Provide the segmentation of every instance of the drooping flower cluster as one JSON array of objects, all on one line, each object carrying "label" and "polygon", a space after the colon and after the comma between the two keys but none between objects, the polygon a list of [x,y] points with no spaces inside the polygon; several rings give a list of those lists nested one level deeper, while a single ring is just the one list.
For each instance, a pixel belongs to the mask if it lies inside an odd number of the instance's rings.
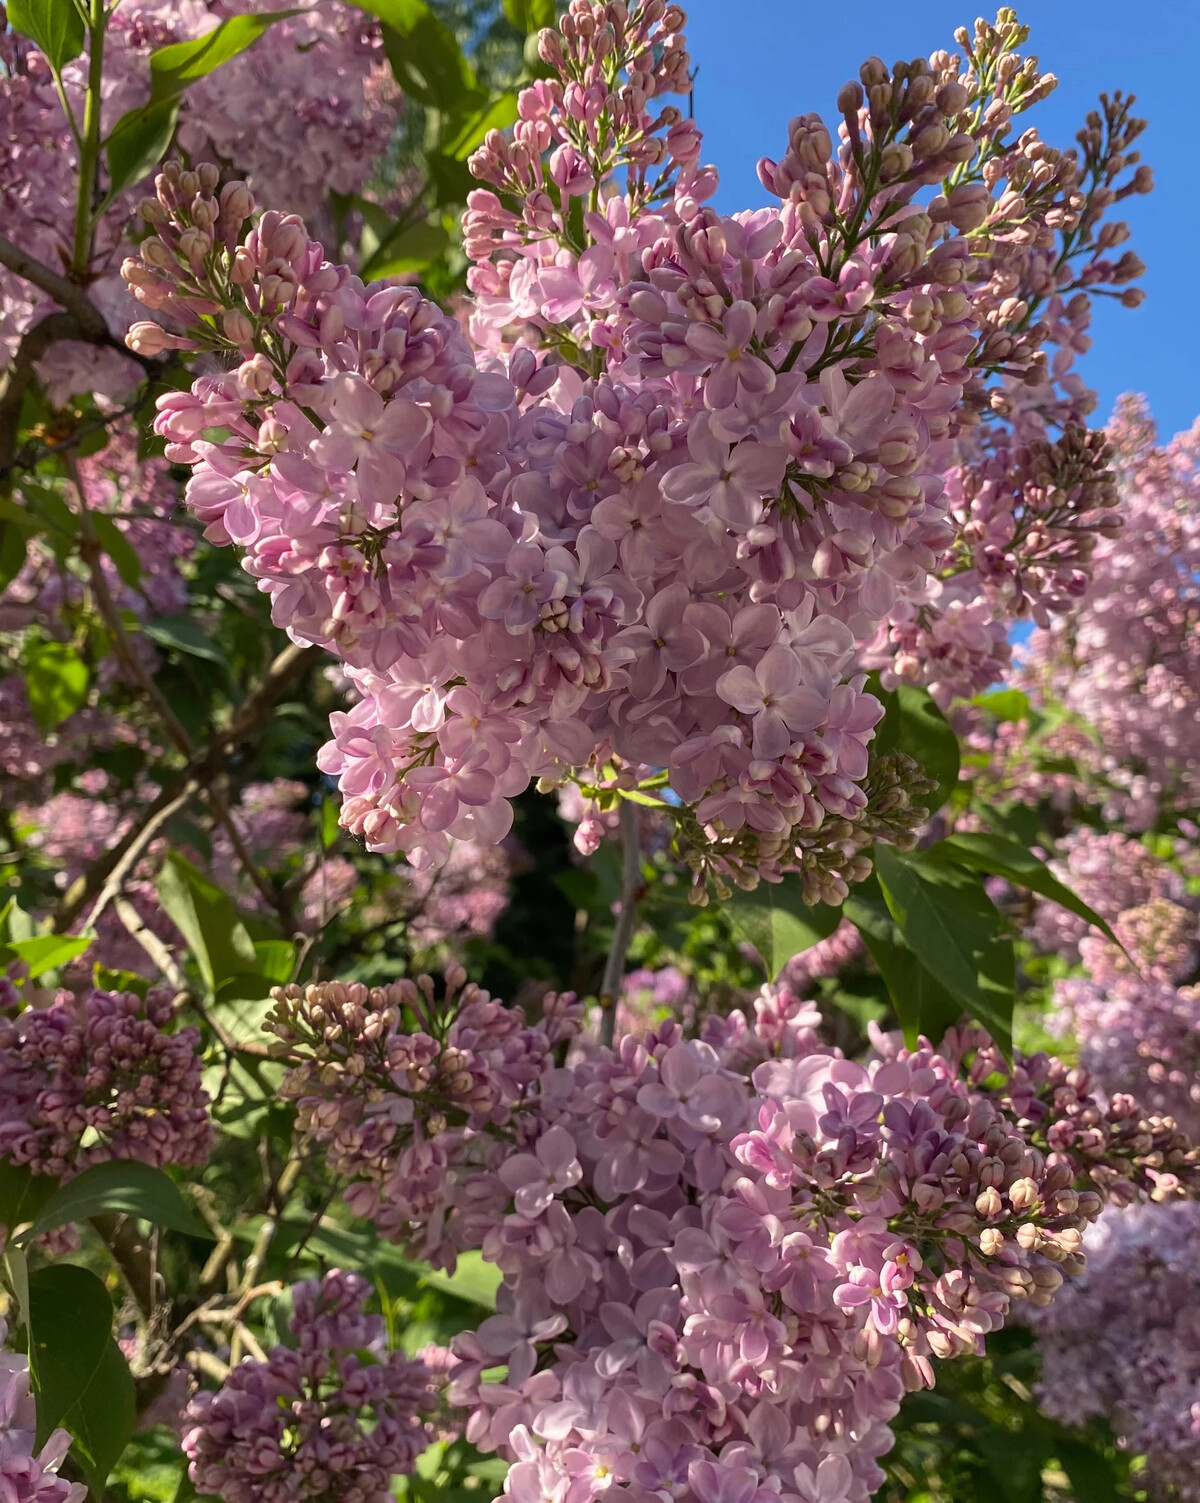
[{"label": "drooping flower cluster", "polygon": [[[5,1350],[0,1352],[0,1489],[7,1503],[84,1503],[89,1490],[81,1483],[72,1483],[58,1477],[57,1471],[70,1446],[71,1438],[65,1429],[55,1428],[39,1450],[36,1445],[37,1418],[34,1398],[31,1392],[28,1359],[24,1356]],[[7,1339],[7,1324],[0,1319],[0,1343]]]},{"label": "drooping flower cluster", "polygon": [[218,1391],[197,1393],[184,1413],[183,1447],[197,1491],[233,1503],[383,1503],[392,1497],[391,1478],[409,1472],[432,1437],[431,1427],[420,1417],[436,1406],[429,1367],[388,1349],[384,1318],[366,1312],[372,1286],[358,1273],[331,1270],[320,1279],[294,1285],[288,1326],[296,1344],[274,1346],[265,1362],[247,1358],[234,1369]]},{"label": "drooping flower cluster", "polygon": [[1043,1365],[1038,1401],[1048,1413],[1069,1424],[1080,1424],[1099,1414],[1109,1421],[1123,1446],[1145,1458],[1145,1472],[1138,1478],[1152,1499],[1190,1503],[1200,1497],[1200,1290],[1197,1280],[1200,1248],[1200,1207],[1193,1202],[1167,1207],[1134,1207],[1106,1212],[1089,1243],[1088,1271],[1035,1323]]},{"label": "drooping flower cluster", "polygon": [[111,1158],[132,1159],[155,1165],[195,1166],[204,1163],[212,1150],[207,1096],[201,1085],[200,1035],[196,1028],[173,1029],[175,1012],[169,992],[150,990],[144,1000],[134,993],[97,991],[41,1009],[0,1018],[0,1154],[41,1174],[65,1176]]},{"label": "drooping flower cluster", "polygon": [[[512,1463],[504,1497],[519,1503],[568,1494],[584,1503],[606,1489],[640,1501],[667,1490],[688,1503],[750,1498],[863,1503],[882,1476],[876,1464],[904,1391],[933,1383],[931,1359],[975,1351],[1017,1298],[1046,1305],[1067,1274],[1082,1269],[1082,1231],[1108,1198],[1171,1197],[1200,1184],[1200,1156],[1169,1122],[1145,1117],[1129,1102],[1097,1103],[1085,1075],[1040,1056],[1008,1067],[983,1033],[951,1034],[944,1054],[879,1035],[880,1058],[861,1066],[818,1042],[819,1014],[783,987],[765,989],[753,1017],[710,1018],[700,1040],[688,1040],[672,1020],[622,1040],[616,1053],[577,1047],[561,1068],[549,1048],[575,1028],[576,1010],[553,998],[538,1028],[469,987],[454,973],[440,1002],[428,977],[375,991],[334,982],[276,992],[276,1051],[290,1066],[283,1093],[299,1102],[301,1132],[324,1147],[334,1169],[355,1179],[346,1199],[385,1232],[444,1265],[474,1246],[503,1273],[496,1314],[456,1340],[448,1399],[468,1411],[466,1438]],[[497,1382],[483,1374],[504,1363],[508,1374]]]}]

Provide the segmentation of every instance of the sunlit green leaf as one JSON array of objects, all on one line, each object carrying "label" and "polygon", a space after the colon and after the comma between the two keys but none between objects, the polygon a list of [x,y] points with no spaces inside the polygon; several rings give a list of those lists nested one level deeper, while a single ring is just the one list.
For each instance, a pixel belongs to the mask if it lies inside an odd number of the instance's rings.
[{"label": "sunlit green leaf", "polygon": [[227,18],[201,37],[169,45],[152,53],[150,60],[152,83],[152,100],[156,102],[180,93],[196,80],[207,75],[251,46],[274,22],[302,13],[295,8],[280,11],[240,14]]},{"label": "sunlit green leaf", "polygon": [[82,15],[72,0],[9,0],[6,7],[8,21],[14,29],[34,41],[54,67],[59,70],[82,53],[87,35]]},{"label": "sunlit green leaf", "polygon": [[163,908],[182,933],[208,987],[214,991],[222,981],[239,974],[258,974],[258,959],[250,936],[225,893],[174,851],[168,857],[159,876],[157,890]]},{"label": "sunlit green leaf", "polygon": [[174,134],[181,100],[178,95],[129,111],[117,121],[105,145],[109,176],[110,193],[117,193],[141,180],[157,166],[167,152]]},{"label": "sunlit green leaf", "polygon": [[88,1168],[59,1189],[42,1207],[32,1227],[23,1240],[39,1236],[58,1227],[88,1220],[92,1216],[112,1212],[135,1216],[155,1225],[180,1231],[192,1236],[208,1238],[209,1234],[184,1201],[177,1186],[162,1170],[137,1161],[109,1160]]},{"label": "sunlit green leaf", "polygon": [[779,883],[761,882],[751,893],[736,889],[722,905],[722,910],[728,919],[735,941],[752,946],[764,964],[769,980],[774,980],[789,959],[832,934],[841,921],[841,910],[824,905],[809,905],[804,902],[802,880],[796,876],[789,876]]},{"label": "sunlit green leaf", "polygon": [[57,969],[86,952],[92,943],[95,935],[74,936],[70,935],[46,934],[23,940],[10,940],[7,946],[28,966],[30,979],[34,979],[48,971]]},{"label": "sunlit green leaf", "polygon": [[66,644],[52,641],[35,644],[25,654],[26,688],[30,706],[37,724],[45,732],[53,730],[83,706],[87,699],[90,677],[88,666],[79,653]]}]

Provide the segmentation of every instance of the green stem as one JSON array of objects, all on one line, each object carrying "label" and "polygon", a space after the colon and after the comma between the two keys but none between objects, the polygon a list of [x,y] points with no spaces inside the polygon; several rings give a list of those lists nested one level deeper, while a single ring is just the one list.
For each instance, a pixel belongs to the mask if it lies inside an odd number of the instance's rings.
[{"label": "green stem", "polygon": [[101,93],[106,15],[103,0],[89,0],[89,66],[80,157],[72,265],[72,273],[81,277],[88,269],[91,258],[93,238],[93,210],[101,144]]}]

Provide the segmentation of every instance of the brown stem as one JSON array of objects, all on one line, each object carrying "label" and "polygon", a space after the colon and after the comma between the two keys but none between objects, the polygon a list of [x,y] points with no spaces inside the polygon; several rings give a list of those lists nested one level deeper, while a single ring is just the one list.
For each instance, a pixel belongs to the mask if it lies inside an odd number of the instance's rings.
[{"label": "brown stem", "polygon": [[153,1251],[140,1237],[134,1220],[123,1215],[104,1213],[91,1218],[91,1223],[108,1248],[134,1298],[143,1319],[148,1324],[153,1321],[158,1299],[164,1292],[161,1278],[156,1269]]},{"label": "brown stem", "polygon": [[74,316],[79,333],[58,336],[105,342],[111,338],[106,320],[79,283],[49,267],[0,235],[0,263],[53,298],[55,302]]}]

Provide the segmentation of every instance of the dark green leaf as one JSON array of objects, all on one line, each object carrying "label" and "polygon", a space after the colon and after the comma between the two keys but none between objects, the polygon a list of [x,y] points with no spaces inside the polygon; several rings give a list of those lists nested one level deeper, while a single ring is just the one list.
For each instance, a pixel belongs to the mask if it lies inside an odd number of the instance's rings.
[{"label": "dark green leaf", "polygon": [[1109,924],[1087,904],[1060,881],[1039,858],[1015,840],[1000,835],[984,833],[963,833],[948,837],[925,853],[927,858],[936,860],[943,856],[973,870],[998,876],[1058,903],[1100,930],[1114,943],[1119,943]]},{"label": "dark green leaf", "polygon": [[737,890],[722,905],[736,942],[752,945],[765,966],[769,980],[774,980],[789,959],[832,934],[842,919],[842,910],[825,905],[809,905],[804,902],[802,881],[797,876],[789,876],[779,883],[761,882],[753,892]]},{"label": "dark green leaf", "polygon": [[1005,1053],[1011,1050],[1011,1024],[1015,995],[1015,963],[1011,939],[1004,932],[1003,919],[974,876],[941,863],[903,854],[882,842],[875,847],[876,873],[885,901],[905,941],[921,963],[965,1011],[982,1023]]},{"label": "dark green leaf", "polygon": [[0,590],[6,589],[24,565],[27,556],[28,544],[32,529],[28,528],[10,520],[2,520],[0,524]]},{"label": "dark green leaf", "polygon": [[42,1208],[30,1231],[23,1235],[25,1241],[58,1227],[76,1223],[106,1212],[135,1216],[152,1224],[210,1240],[210,1235],[185,1203],[176,1185],[162,1170],[137,1161],[109,1160],[89,1168],[60,1188]]},{"label": "dark green leaf", "polygon": [[504,0],[504,10],[507,17],[518,30],[528,34],[555,25],[555,0]]},{"label": "dark green leaf", "polygon": [[959,1022],[964,1009],[922,964],[908,946],[887,907],[877,881],[873,878],[856,886],[844,906],[845,915],[857,928],[884,981],[907,1045],[912,1049],[922,1034],[936,1045],[948,1030]]},{"label": "dark green leaf", "polygon": [[74,936],[70,935],[46,934],[23,940],[9,940],[9,947],[28,967],[30,979],[34,979],[48,971],[57,969],[87,951],[94,939],[93,935]]},{"label": "dark green leaf", "polygon": [[1082,1442],[1064,1436],[1051,1444],[1056,1458],[1070,1480],[1073,1492],[1078,1499],[1091,1503],[1118,1503],[1122,1496],[1114,1469],[1110,1461],[1096,1450]]},{"label": "dark green leaf", "polygon": [[395,78],[407,94],[423,103],[453,116],[484,103],[474,72],[450,28],[436,16],[424,0],[371,0],[364,7],[384,22],[383,37],[385,50]]},{"label": "dark green leaf", "polygon": [[80,1398],[65,1414],[63,1421],[75,1440],[72,1452],[84,1467],[93,1497],[102,1498],[108,1477],[132,1436],[137,1417],[136,1391],[132,1374],[117,1342],[111,1338],[93,1378]]},{"label": "dark green leaf", "polygon": [[226,665],[226,657],[220,647],[212,641],[190,617],[181,615],[155,617],[143,626],[144,633],[160,645],[178,652]]},{"label": "dark green leaf", "polygon": [[10,0],[6,7],[8,20],[12,27],[35,42],[55,69],[60,69],[83,52],[86,34],[83,18],[73,0]]},{"label": "dark green leaf", "polygon": [[208,987],[214,991],[222,981],[239,974],[258,974],[258,961],[251,938],[225,893],[176,853],[170,853],[158,879],[157,890],[163,908],[182,933]]},{"label": "dark green leaf", "polygon": [[35,720],[44,732],[53,730],[84,705],[87,697],[90,676],[87,664],[73,648],[58,642],[41,642],[29,648],[25,658],[27,694]]},{"label": "dark green leaf", "polygon": [[29,1279],[30,1319],[29,1357],[34,1389],[37,1399],[37,1431],[39,1447],[88,1388],[105,1355],[112,1333],[113,1307],[103,1284],[90,1270],[60,1262],[32,1273]]},{"label": "dark green leaf", "polygon": [[181,93],[194,81],[210,73],[254,44],[269,26],[282,19],[302,13],[294,8],[273,12],[241,14],[230,17],[199,38],[170,45],[151,54],[152,101],[157,102]]},{"label": "dark green leaf", "polygon": [[958,738],[927,691],[910,685],[900,685],[896,691],[887,691],[875,686],[871,689],[885,706],[885,716],[877,727],[873,748],[876,753],[899,751],[913,758],[937,785],[936,791],[922,801],[933,812],[947,801],[958,781],[960,758]]},{"label": "dark green leaf", "polygon": [[118,120],[109,136],[105,147],[108,165],[110,193],[117,193],[139,181],[154,169],[166,154],[174,134],[181,98],[177,95],[129,111]]},{"label": "dark green leaf", "polygon": [[33,1174],[27,1166],[19,1166],[4,1158],[0,1163],[0,1224],[6,1228],[10,1237],[15,1233],[18,1227],[33,1221],[46,1201],[54,1194],[58,1187],[58,1180],[51,1176]]},{"label": "dark green leaf", "polygon": [[141,575],[141,563],[136,551],[112,518],[104,514],[95,514],[91,520],[102,548],[112,561],[122,581],[131,588],[136,587]]}]

